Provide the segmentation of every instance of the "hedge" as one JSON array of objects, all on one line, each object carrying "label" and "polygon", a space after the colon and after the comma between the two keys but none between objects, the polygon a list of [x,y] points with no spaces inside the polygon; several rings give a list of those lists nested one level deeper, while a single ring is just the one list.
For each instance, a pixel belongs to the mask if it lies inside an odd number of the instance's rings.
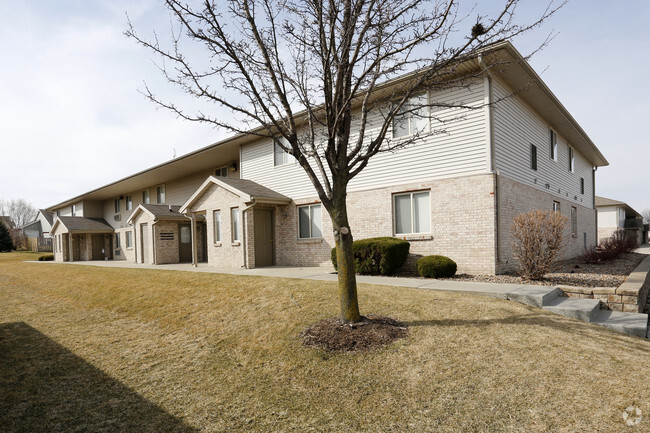
[{"label": "hedge", "polygon": [[455,275],[457,268],[457,264],[451,259],[445,256],[437,255],[421,257],[417,262],[418,273],[423,277],[432,278],[447,278]]},{"label": "hedge", "polygon": [[43,255],[38,258],[38,261],[52,261],[54,260],[54,256],[52,255]]},{"label": "hedge", "polygon": [[[353,248],[355,272],[361,274],[375,274],[390,275],[394,273],[398,268],[402,266],[408,257],[410,245],[407,241],[401,239],[390,237],[378,237],[359,240],[353,242]],[[337,268],[336,247],[331,250],[331,260],[336,270]]]}]

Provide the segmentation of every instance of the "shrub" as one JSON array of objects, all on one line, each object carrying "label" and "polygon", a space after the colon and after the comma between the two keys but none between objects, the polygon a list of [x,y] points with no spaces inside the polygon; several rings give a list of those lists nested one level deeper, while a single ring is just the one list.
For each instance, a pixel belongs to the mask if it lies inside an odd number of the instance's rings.
[{"label": "shrub", "polygon": [[52,254],[48,255],[39,256],[38,261],[53,261],[54,259],[54,255],[50,255]]},{"label": "shrub", "polygon": [[8,228],[3,224],[5,223],[0,222],[0,252],[9,252],[15,249],[14,243],[13,242]]},{"label": "shrub", "polygon": [[523,278],[534,280],[542,279],[557,259],[566,242],[564,231],[568,219],[562,216],[559,212],[537,210],[518,215],[513,221],[511,228],[514,240],[513,244],[514,256],[518,263]]},{"label": "shrub", "polygon": [[583,255],[583,260],[588,263],[600,263],[613,260],[619,257],[621,254],[630,252],[638,247],[636,240],[625,237],[624,230],[618,229],[611,237],[606,239],[599,244],[586,249]]},{"label": "shrub", "polygon": [[451,259],[445,256],[437,255],[421,257],[417,262],[418,273],[423,277],[430,278],[447,278],[455,275],[457,268],[457,264]]},{"label": "shrub", "polygon": [[[359,240],[353,242],[353,248],[355,272],[361,274],[376,274],[389,275],[394,273],[399,267],[403,265],[408,256],[410,245],[407,241],[391,237],[378,237]],[[331,260],[336,270],[337,268],[336,247],[331,250]]]}]

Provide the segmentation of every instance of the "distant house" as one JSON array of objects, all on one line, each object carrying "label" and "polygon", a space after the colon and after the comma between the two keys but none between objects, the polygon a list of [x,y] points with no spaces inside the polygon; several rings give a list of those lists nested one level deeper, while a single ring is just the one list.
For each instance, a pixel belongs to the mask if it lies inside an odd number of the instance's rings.
[{"label": "distant house", "polygon": [[[391,236],[411,242],[411,264],[418,255],[444,254],[457,262],[459,272],[494,275],[514,268],[511,223],[518,214],[538,209],[560,212],[568,218],[566,258],[575,256],[597,241],[594,183],[595,167],[609,165],[597,147],[516,49],[509,42],[498,42],[482,53],[482,58],[468,58],[458,71],[472,71],[472,82],[452,89],[424,89],[419,98],[429,98],[442,104],[422,114],[404,112],[395,122],[389,136],[394,144],[421,131],[421,139],[392,153],[379,153],[348,186],[348,213],[354,239],[381,236]],[[108,259],[147,264],[203,262],[215,267],[248,268],[271,265],[294,266],[331,266],[330,252],[334,244],[331,221],[305,171],[269,137],[242,133],[47,208],[59,215],[53,227],[55,261]],[[383,114],[378,110],[370,115],[372,124]],[[484,69],[489,62],[496,66],[490,73]]]},{"label": "distant house", "polygon": [[26,237],[35,238],[50,238],[51,236],[50,232],[52,227],[54,217],[54,213],[43,209],[39,209],[36,219],[32,222],[23,226],[23,232]]},{"label": "distant house", "polygon": [[623,231],[626,238],[635,240],[640,244],[647,242],[647,232],[644,224],[642,215],[627,204],[623,202],[607,198],[596,196],[595,203],[597,211],[598,231],[598,238],[600,242],[610,237],[619,230]]}]

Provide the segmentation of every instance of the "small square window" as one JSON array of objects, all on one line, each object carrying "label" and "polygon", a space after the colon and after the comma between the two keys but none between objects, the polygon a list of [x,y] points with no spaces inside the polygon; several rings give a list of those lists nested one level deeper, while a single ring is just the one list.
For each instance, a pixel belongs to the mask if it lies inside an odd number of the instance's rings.
[{"label": "small square window", "polygon": [[225,167],[222,167],[215,169],[215,176],[220,177],[228,177],[228,167],[224,166]]},{"label": "small square window", "polygon": [[300,206],[298,207],[299,227],[299,238],[303,239],[316,238],[322,238],[322,213],[320,204],[313,204],[315,205]]},{"label": "small square window", "polygon": [[[292,156],[279,145],[277,141],[273,141],[274,151],[274,166],[279,166],[289,164],[292,160],[296,161]],[[289,146],[287,140],[282,137],[278,139],[287,149]]]},{"label": "small square window", "polygon": [[424,94],[415,96],[411,98],[406,102],[395,116],[393,120],[393,126],[392,131],[393,138],[397,138],[404,137],[427,131],[429,126],[428,94]]}]

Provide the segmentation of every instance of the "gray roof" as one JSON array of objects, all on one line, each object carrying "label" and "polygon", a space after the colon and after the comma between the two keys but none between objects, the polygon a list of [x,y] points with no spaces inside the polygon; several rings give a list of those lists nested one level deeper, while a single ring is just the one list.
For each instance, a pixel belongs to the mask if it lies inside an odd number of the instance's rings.
[{"label": "gray roof", "polygon": [[39,210],[43,215],[50,225],[50,227],[53,223],[54,217],[54,212],[48,211],[44,209],[39,209]]},{"label": "gray roof", "polygon": [[188,218],[179,212],[180,206],[175,205],[155,204],[141,204],[141,206],[153,215],[157,219],[178,219],[187,220]]},{"label": "gray roof", "polygon": [[224,177],[220,177],[217,179],[244,193],[256,199],[286,200],[290,202],[291,199],[281,194],[250,180]]},{"label": "gray roof", "polygon": [[595,205],[598,206],[612,206],[617,205],[621,206],[626,204],[623,202],[607,198],[598,196],[596,196],[595,199]]},{"label": "gray roof", "polygon": [[70,232],[76,231],[77,232],[91,232],[106,233],[108,232],[113,233],[114,229],[102,218],[70,217],[72,216],[61,216],[57,218],[68,230]]}]

